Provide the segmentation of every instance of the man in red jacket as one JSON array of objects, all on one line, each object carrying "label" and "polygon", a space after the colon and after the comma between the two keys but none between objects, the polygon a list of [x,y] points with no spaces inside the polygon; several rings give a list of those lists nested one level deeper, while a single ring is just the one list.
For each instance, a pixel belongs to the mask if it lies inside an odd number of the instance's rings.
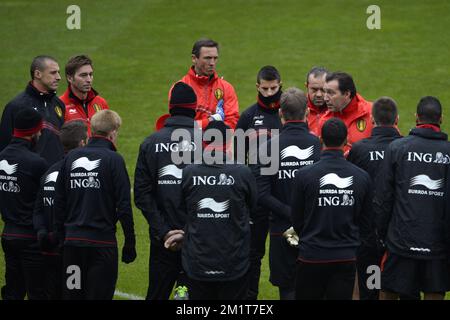
[{"label": "man in red jacket", "polygon": [[309,109],[309,113],[307,118],[308,126],[310,131],[317,136],[320,136],[319,123],[321,117],[327,110],[327,106],[324,99],[325,94],[324,89],[325,80],[326,76],[329,72],[328,70],[322,67],[313,67],[307,74],[305,86],[307,90],[307,105]]},{"label": "man in red jacket", "polygon": [[372,103],[367,101],[356,92],[356,88],[353,79],[349,74],[342,72],[334,72],[326,76],[324,88],[325,94],[324,98],[328,109],[319,121],[319,131],[325,122],[331,118],[335,117],[341,119],[345,124],[348,131],[347,142],[344,148],[344,155],[347,156],[353,143],[370,136],[373,126],[371,118],[371,111]]},{"label": "man in red jacket", "polygon": [[90,130],[90,120],[95,113],[104,109],[109,109],[108,105],[105,99],[98,95],[98,93],[92,88],[93,76],[93,66],[92,61],[87,55],[80,55],[70,58],[65,67],[66,76],[68,83],[68,87],[64,94],[59,98],[66,104],[65,121],[79,120],[83,120],[88,127],[89,136],[91,135]]},{"label": "man in red jacket", "polygon": [[219,44],[211,39],[200,39],[194,45],[192,51],[192,61],[193,65],[185,76],[181,80],[193,88],[197,96],[198,104],[195,117],[201,128],[205,128],[211,119],[224,121],[224,122],[233,129],[235,128],[239,117],[239,109],[237,96],[232,85],[218,76],[215,70],[218,59]]}]

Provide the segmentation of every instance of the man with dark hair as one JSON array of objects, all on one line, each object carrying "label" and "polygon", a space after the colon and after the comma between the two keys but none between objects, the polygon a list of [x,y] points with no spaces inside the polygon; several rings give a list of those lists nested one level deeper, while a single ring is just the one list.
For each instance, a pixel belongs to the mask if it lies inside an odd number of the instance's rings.
[{"label": "man with dark hair", "polygon": [[448,287],[448,271],[447,260],[448,256],[446,198],[449,192],[448,173],[450,162],[450,147],[447,134],[441,132],[442,108],[438,98],[428,96],[421,99],[418,104],[416,118],[417,125],[406,137],[393,141],[386,150],[380,172],[380,177],[377,181],[373,206],[379,238],[386,244],[386,252],[382,262],[381,299],[397,299],[399,294],[414,295],[418,292],[424,292],[424,299],[443,299]]},{"label": "man with dark hair", "polygon": [[[201,128],[205,128],[209,121],[216,120],[221,120],[234,129],[239,117],[239,109],[237,96],[232,85],[216,74],[216,66],[219,55],[219,46],[217,42],[209,39],[200,39],[194,45],[192,51],[192,66],[187,74],[180,80],[193,88],[197,96],[196,120]],[[170,91],[169,93],[169,101],[170,99]]]},{"label": "man with dark hair", "polygon": [[[183,170],[187,163],[174,164],[173,154],[188,154],[190,159],[193,159],[193,152],[200,147],[193,142],[194,130],[194,120],[197,103],[197,97],[193,89],[184,82],[178,82],[173,86],[170,98],[169,107],[170,117],[166,120],[163,128],[146,138],[140,147],[136,167],[134,184],[135,204],[141,210],[149,225],[150,230],[149,285],[146,300],[165,300],[169,298],[175,283],[183,284],[180,252],[174,252],[164,247],[164,241],[172,235],[182,233],[186,219],[186,212],[180,208],[182,198],[181,191],[181,180]],[[171,137],[175,130],[183,130],[191,136],[190,140],[173,141]]]},{"label": "man with dark hair", "polygon": [[353,79],[349,74],[342,72],[333,72],[326,76],[324,88],[325,94],[324,98],[328,109],[319,121],[319,130],[327,120],[333,117],[337,117],[343,121],[347,127],[348,131],[347,143],[344,149],[344,155],[347,156],[349,151],[354,143],[362,139],[370,136],[373,125],[370,118],[371,110],[371,103],[367,101],[357,93]]},{"label": "man with dark hair", "polygon": [[[248,139],[245,142],[245,155],[243,156],[236,153],[236,159],[244,158],[247,163],[249,150],[258,150],[259,146],[258,143],[264,135],[265,141],[270,137],[272,129],[280,129],[282,126],[278,112],[280,107],[281,88],[282,84],[279,72],[275,67],[267,65],[261,68],[257,75],[256,88],[258,93],[257,98],[257,102],[245,110],[241,115],[237,124],[236,129],[241,129],[245,132],[250,129],[256,130],[254,135],[248,135]],[[266,241],[269,225],[269,210],[258,205],[251,214],[251,222],[252,236],[250,278],[248,300],[257,300],[260,275],[261,261],[265,253]],[[256,144],[254,148],[249,147]]]},{"label": "man with dark hair", "polygon": [[[393,141],[402,137],[396,127],[398,120],[397,104],[394,100],[388,97],[381,97],[373,103],[371,119],[374,125],[371,136],[355,143],[349,153],[347,160],[369,173],[374,183],[377,179],[380,172],[380,166],[383,160],[385,151],[389,144]],[[367,272],[369,266],[379,266],[385,249],[379,245],[376,234],[374,216],[370,218],[370,233],[364,237],[365,239],[358,250],[357,263],[359,294],[360,300],[378,300],[379,290],[375,289],[369,289],[367,286],[367,280],[372,273]],[[385,178],[381,175],[381,179]]]},{"label": "man with dark hair", "polygon": [[[220,121],[209,122],[202,140],[205,147],[203,163],[187,166],[183,171],[182,185],[183,197],[183,207],[187,209],[186,223],[184,236],[180,237],[175,235],[167,239],[166,246],[170,247],[183,239],[182,258],[182,263],[188,277],[190,300],[243,300],[247,297],[250,244],[250,209],[256,204],[256,185],[255,180],[249,168],[241,164],[230,163],[233,157],[226,152],[230,149],[231,139],[227,140],[226,133],[231,131],[229,126]],[[211,142],[208,138],[210,130],[214,130],[212,136],[217,139]],[[214,156],[208,160],[209,155]]]},{"label": "man with dark hair", "polygon": [[327,111],[327,107],[324,98],[324,89],[325,79],[329,71],[322,67],[313,67],[308,73],[306,78],[305,87],[307,88],[308,104],[309,112],[307,120],[308,124],[309,130],[315,134],[315,135],[320,136],[319,125],[319,121],[322,115]]},{"label": "man with dark hair", "polygon": [[125,238],[122,250],[122,263],[132,263],[136,259],[134,224],[132,212],[129,179],[124,160],[116,151],[115,144],[121,123],[121,118],[117,113],[111,110],[101,110],[94,115],[91,120],[92,137],[86,147],[76,149],[66,155],[61,166],[55,186],[54,212],[55,212],[54,231],[59,238],[63,237],[64,241],[63,254],[63,272],[66,277],[63,281],[63,299],[74,300],[111,300],[114,294],[118,273],[118,258],[116,234],[116,224],[120,220]]},{"label": "man with dark hair", "polygon": [[95,113],[104,109],[109,109],[107,102],[103,97],[99,96],[97,91],[92,88],[93,78],[93,64],[91,59],[85,55],[78,55],[70,58],[65,67],[65,71],[68,87],[64,94],[59,98],[64,102],[66,106],[65,121],[80,120],[84,121],[87,125],[89,134],[90,136],[90,120]]},{"label": "man with dark hair", "polygon": [[45,160],[31,150],[38,141],[42,127],[42,117],[39,112],[31,108],[24,108],[18,112],[14,120],[14,127],[13,136],[9,144],[0,154],[0,210],[4,224],[1,241],[5,257],[5,285],[1,290],[2,300],[23,300],[26,294],[29,300],[45,299],[44,284],[44,260],[40,253],[36,239],[36,233],[33,227],[33,209],[39,186],[39,180],[48,167]]},{"label": "man with dark hair", "polygon": [[274,175],[262,175],[258,167],[256,172],[258,191],[258,203],[265,209],[271,212],[270,219],[270,244],[269,253],[270,281],[273,285],[279,287],[280,300],[295,300],[295,269],[298,250],[298,237],[292,229],[290,205],[293,185],[297,171],[304,166],[310,165],[319,160],[321,147],[319,139],[309,132],[306,121],[307,109],[307,99],[304,93],[297,88],[290,88],[281,95],[280,108],[283,124],[282,130],[280,135],[268,141],[269,146],[264,145],[261,147],[271,151],[270,143],[279,143],[279,153],[271,156],[279,158],[280,167]]},{"label": "man with dark hair", "polygon": [[0,151],[4,149],[12,138],[14,125],[14,119],[18,112],[23,109],[30,108],[37,110],[43,118],[43,123],[42,134],[38,142],[35,147],[36,152],[47,161],[49,165],[53,164],[63,157],[63,148],[58,137],[60,128],[64,122],[65,106],[63,102],[56,96],[56,92],[60,79],[59,66],[55,59],[49,56],[38,56],[34,58],[30,68],[31,80],[24,91],[17,96],[6,105],[3,111],[0,126]]},{"label": "man with dark hair", "polygon": [[299,248],[296,287],[296,299],[338,299],[342,300],[351,299],[354,285],[356,252],[360,244],[360,234],[367,234],[367,216],[370,212],[372,198],[370,191],[371,184],[370,177],[366,172],[345,160],[343,153],[343,149],[346,143],[347,129],[342,120],[335,118],[330,118],[322,127],[321,135],[323,144],[323,152],[319,161],[312,165],[304,167],[297,172],[296,183],[292,195],[291,212],[294,231],[299,235]]},{"label": "man with dark hair", "polygon": [[[50,300],[58,300],[62,299],[62,285],[63,281],[62,260],[62,254],[61,249],[58,245],[58,239],[53,231],[54,215],[53,207],[56,181],[62,166],[63,159],[50,167],[42,177],[33,215],[33,224],[36,231],[40,249],[44,256],[45,266],[45,290],[46,298]],[[82,121],[71,121],[64,124],[60,131],[60,139],[64,147],[64,151],[66,154],[71,150],[83,146],[87,143],[87,125]]]}]

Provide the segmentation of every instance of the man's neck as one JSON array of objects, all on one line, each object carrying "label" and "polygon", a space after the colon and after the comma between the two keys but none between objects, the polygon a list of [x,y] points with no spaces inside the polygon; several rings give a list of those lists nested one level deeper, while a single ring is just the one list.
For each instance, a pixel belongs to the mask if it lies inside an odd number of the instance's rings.
[{"label": "man's neck", "polygon": [[38,81],[34,80],[32,80],[31,84],[33,84],[31,85],[39,91],[39,92],[44,93],[48,93],[48,89]]},{"label": "man's neck", "polygon": [[70,84],[70,88],[72,92],[76,97],[82,101],[86,100],[88,95],[88,92],[85,93],[78,90],[71,85]]}]

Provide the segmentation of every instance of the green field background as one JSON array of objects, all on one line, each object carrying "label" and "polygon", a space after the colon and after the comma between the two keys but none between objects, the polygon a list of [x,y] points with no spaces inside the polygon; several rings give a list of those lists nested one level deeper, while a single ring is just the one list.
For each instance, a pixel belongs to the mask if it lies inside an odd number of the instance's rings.
[{"label": "green field background", "polygon": [[[65,63],[71,55],[86,53],[94,59],[95,75],[94,87],[124,119],[118,143],[118,150],[125,158],[132,179],[139,145],[153,131],[155,119],[167,110],[167,93],[172,83],[184,76],[191,63],[190,54],[194,41],[202,37],[211,37],[221,44],[218,73],[235,86],[241,112],[254,102],[256,97],[255,78],[260,67],[270,64],[276,66],[281,72],[284,88],[295,86],[303,88],[306,73],[313,65],[321,65],[333,70],[343,70],[353,75],[358,90],[366,99],[373,100],[383,95],[392,96],[400,107],[400,129],[404,135],[414,126],[416,105],[421,96],[428,95],[438,96],[444,107],[444,130],[449,130],[448,106],[450,102],[449,56],[450,52],[450,0],[369,1],[363,0],[280,1],[252,0],[242,1],[170,0],[148,1],[139,0],[123,1],[59,1],[54,0],[26,1],[0,0],[0,109],[24,88],[29,78],[29,67],[33,57],[40,54],[49,54],[58,59],[62,74]],[[145,296],[148,279],[148,226],[139,211],[134,209],[136,227],[138,258],[132,265],[121,264],[117,289],[130,294]],[[278,299],[277,290],[268,282],[268,263],[265,257],[261,282],[260,299]],[[371,3],[381,7],[381,30],[369,30],[366,26],[367,14],[366,9]],[[76,3],[81,9],[81,30],[66,29],[67,7]],[[0,254],[0,286],[4,285],[4,259]],[[57,94],[62,94],[66,87],[63,79]],[[122,230],[117,232],[122,242]]]}]

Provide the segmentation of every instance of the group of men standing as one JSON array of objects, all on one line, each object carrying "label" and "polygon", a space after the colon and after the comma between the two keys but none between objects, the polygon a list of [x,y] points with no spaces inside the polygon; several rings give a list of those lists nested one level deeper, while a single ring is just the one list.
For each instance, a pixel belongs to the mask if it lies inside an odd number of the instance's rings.
[{"label": "group of men standing", "polygon": [[[421,291],[426,298],[442,299],[448,288],[449,180],[450,148],[446,133],[441,133],[442,107],[435,97],[423,97],[417,107],[417,127],[404,139],[397,129],[398,116],[397,105],[391,98],[383,97],[371,104],[358,94],[352,76],[343,72],[331,72],[321,67],[312,68],[305,79],[306,94],[298,88],[282,89],[281,75],[273,65],[261,68],[256,77],[257,102],[240,114],[234,86],[218,76],[215,70],[219,55],[219,44],[209,38],[195,42],[192,51],[192,68],[169,90],[169,114],[158,120],[157,129],[140,146],[134,178],[134,200],[149,224],[150,244],[148,299],[169,299],[175,284],[192,299],[257,299],[262,259],[265,255],[266,239],[270,233],[269,259],[270,282],[279,288],[280,299],[351,299],[356,291],[361,299],[418,298]],[[128,264],[136,258],[134,226],[131,208],[130,183],[123,158],[117,152],[114,145],[122,120],[92,88],[93,70],[91,60],[85,56],[72,57],[66,66],[67,90],[60,99],[54,94],[60,79],[58,63],[49,56],[39,56],[31,64],[31,81],[25,91],[7,105],[2,115],[0,145],[0,209],[5,226],[2,236],[6,265],[6,284],[2,289],[3,299],[23,299],[26,293],[30,299],[112,299],[117,278],[117,244],[114,227],[119,220],[126,235],[121,260]],[[381,267],[381,296],[377,287],[369,286],[369,267]],[[236,134],[245,132],[245,148],[236,150]],[[76,273],[76,267],[81,270],[81,287],[70,276],[69,269]],[[279,165],[272,174],[264,171],[270,165],[262,155]]]}]

